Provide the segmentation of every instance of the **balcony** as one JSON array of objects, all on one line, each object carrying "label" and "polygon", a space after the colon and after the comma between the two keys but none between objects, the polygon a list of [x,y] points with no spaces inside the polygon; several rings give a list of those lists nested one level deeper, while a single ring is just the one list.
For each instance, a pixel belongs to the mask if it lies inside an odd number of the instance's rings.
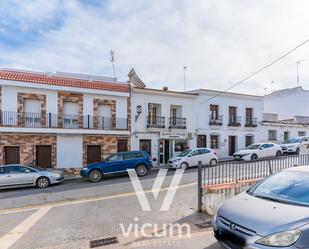
[{"label": "balcony", "polygon": [[220,126],[223,124],[223,120],[222,122],[223,118],[222,115],[215,116],[213,115],[209,115],[209,125],[215,125]]},{"label": "balcony", "polygon": [[228,126],[233,127],[237,127],[241,126],[241,118],[240,116],[230,115],[229,117],[229,121]]},{"label": "balcony", "polygon": [[169,128],[182,129],[186,129],[186,118],[181,118],[171,117],[173,118],[169,118]]},{"label": "balcony", "polygon": [[247,117],[246,120],[245,127],[257,127],[258,125],[257,118],[253,118]]},{"label": "balcony", "polygon": [[41,113],[23,113],[4,111],[0,113],[0,126],[11,127],[36,128],[52,128],[75,129],[86,129],[109,130],[128,130],[128,122],[127,118],[115,118],[98,116],[84,115],[69,115],[63,114]]},{"label": "balcony", "polygon": [[147,128],[165,128],[165,117],[157,116],[147,116]]}]

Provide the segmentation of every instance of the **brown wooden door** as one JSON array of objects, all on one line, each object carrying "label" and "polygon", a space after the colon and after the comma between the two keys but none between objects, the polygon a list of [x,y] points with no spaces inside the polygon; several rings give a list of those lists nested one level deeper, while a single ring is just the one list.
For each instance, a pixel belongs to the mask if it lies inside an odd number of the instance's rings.
[{"label": "brown wooden door", "polygon": [[151,140],[145,139],[142,140],[140,140],[139,145],[140,150],[146,151],[151,157]]},{"label": "brown wooden door", "polygon": [[36,165],[43,168],[51,168],[52,166],[52,146],[50,145],[37,145],[36,148]]},{"label": "brown wooden door", "polygon": [[247,136],[245,137],[246,141],[245,139],[246,147],[252,144],[253,142],[253,136]]},{"label": "brown wooden door", "polygon": [[210,105],[211,118],[216,120],[217,118],[218,120],[219,112],[219,106],[217,105]]},{"label": "brown wooden door", "polygon": [[234,136],[229,136],[229,156],[231,156],[235,153],[236,147],[236,137]]},{"label": "brown wooden door", "polygon": [[252,108],[246,108],[246,122],[247,124],[251,124],[252,122],[253,115],[253,111]]},{"label": "brown wooden door", "polygon": [[197,140],[197,146],[198,148],[202,148],[207,146],[206,143],[206,135],[198,135]]},{"label": "brown wooden door", "polygon": [[231,124],[235,124],[236,122],[236,107],[230,106],[229,109],[229,123]]},{"label": "brown wooden door", "polygon": [[87,148],[87,164],[101,161],[102,160],[101,157],[101,146],[99,145],[88,145]]},{"label": "brown wooden door", "polygon": [[18,146],[5,146],[4,149],[4,158],[5,164],[19,164],[20,162],[20,147]]},{"label": "brown wooden door", "polygon": [[117,151],[120,152],[124,152],[128,151],[128,140],[126,139],[121,139],[117,141]]}]

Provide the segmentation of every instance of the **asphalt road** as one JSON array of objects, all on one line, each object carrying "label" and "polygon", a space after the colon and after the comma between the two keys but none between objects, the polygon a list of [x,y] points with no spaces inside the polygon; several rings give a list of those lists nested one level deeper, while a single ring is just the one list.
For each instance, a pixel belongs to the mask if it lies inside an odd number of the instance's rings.
[{"label": "asphalt road", "polygon": [[[151,191],[157,172],[153,172],[140,180],[152,211],[143,211],[128,176],[110,177],[99,183],[92,183],[83,179],[66,181],[62,184],[54,186],[44,190],[35,188],[1,190],[0,195],[0,249],[23,249],[50,248],[60,249],[89,248],[90,241],[103,238],[116,237],[119,243],[98,248],[157,248],[158,244],[162,248],[190,248],[202,248],[217,249],[221,248],[215,241],[210,229],[199,229],[196,224],[201,223],[209,218],[196,212],[197,198],[197,169],[193,168],[186,171],[177,190],[174,198],[168,211],[159,211],[164,200],[175,172],[170,170],[156,199]],[[156,225],[159,230],[163,229],[165,225],[172,226],[171,224],[186,224],[190,227],[189,236],[182,234],[178,237],[174,235],[157,238],[153,235]],[[138,232],[144,224],[150,225],[146,231],[151,238],[145,238]]]}]

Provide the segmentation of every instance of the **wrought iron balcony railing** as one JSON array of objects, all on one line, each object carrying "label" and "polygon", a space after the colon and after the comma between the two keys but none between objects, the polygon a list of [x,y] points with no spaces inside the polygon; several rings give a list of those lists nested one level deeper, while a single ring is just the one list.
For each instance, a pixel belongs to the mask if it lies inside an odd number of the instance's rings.
[{"label": "wrought iron balcony railing", "polygon": [[245,127],[257,127],[258,125],[258,123],[257,118],[254,118],[246,117],[246,120]]},{"label": "wrought iron balcony railing", "polygon": [[228,126],[238,127],[241,126],[241,118],[240,116],[230,115],[229,116],[229,121]]},{"label": "wrought iron balcony railing", "polygon": [[165,117],[157,116],[147,116],[147,128],[165,128]]},{"label": "wrought iron balcony railing", "polygon": [[87,129],[110,130],[117,130],[119,129],[124,130],[128,129],[128,118],[117,118],[97,116],[87,115],[71,115],[65,114],[39,113],[27,113],[29,112],[22,113],[7,111],[2,111],[0,114],[0,126],[6,126],[32,128],[54,128],[77,129]]},{"label": "wrought iron balcony railing", "polygon": [[223,123],[223,119],[222,115],[216,115],[218,116],[214,115],[209,115],[209,125],[217,125],[221,126]]},{"label": "wrought iron balcony railing", "polygon": [[172,117],[170,118],[169,119],[169,128],[184,129],[186,129],[186,118],[182,118]]}]

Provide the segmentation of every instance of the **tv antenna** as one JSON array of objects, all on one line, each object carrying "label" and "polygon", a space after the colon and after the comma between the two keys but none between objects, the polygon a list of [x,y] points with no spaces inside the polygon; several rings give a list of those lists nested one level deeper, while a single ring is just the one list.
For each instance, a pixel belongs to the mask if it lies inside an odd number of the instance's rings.
[{"label": "tv antenna", "polygon": [[113,73],[114,81],[116,79],[115,72],[115,50],[111,49],[110,52],[110,60],[112,63],[113,69]]},{"label": "tv antenna", "polygon": [[186,89],[186,73],[187,65],[184,65],[183,68],[183,74],[184,88],[184,92]]}]

